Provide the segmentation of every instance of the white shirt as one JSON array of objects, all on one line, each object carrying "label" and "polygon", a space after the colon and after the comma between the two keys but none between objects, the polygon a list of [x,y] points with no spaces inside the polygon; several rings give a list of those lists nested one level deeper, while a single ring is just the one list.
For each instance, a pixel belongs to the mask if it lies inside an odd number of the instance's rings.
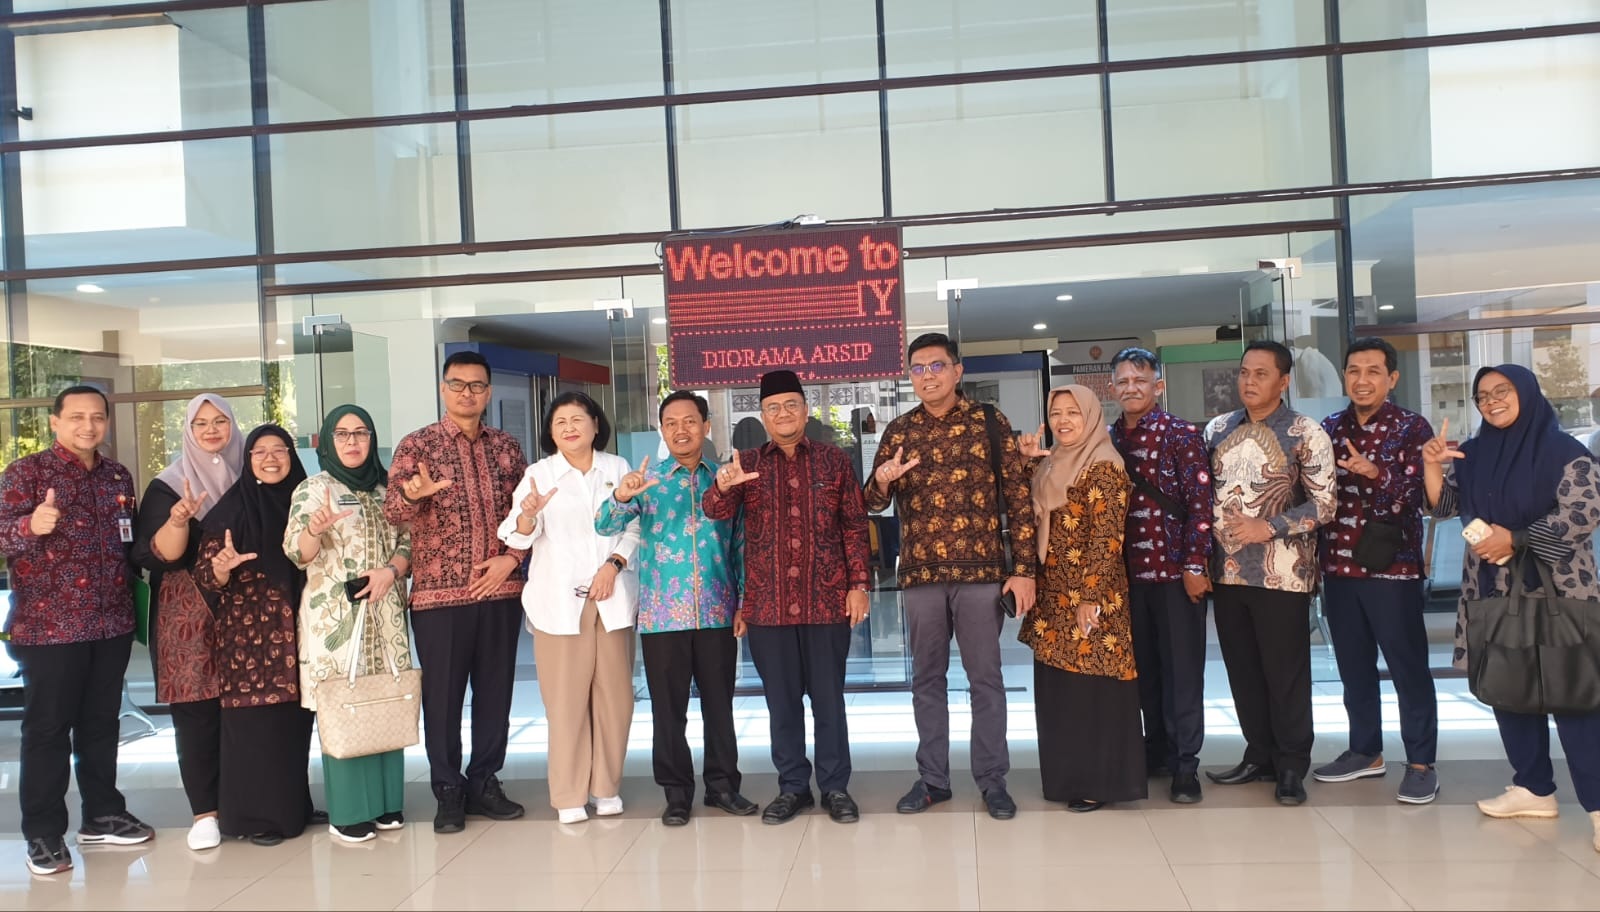
[{"label": "white shirt", "polygon": [[[613,454],[595,451],[590,471],[582,474],[559,452],[529,466],[513,494],[511,512],[498,528],[498,537],[512,548],[529,549],[531,561],[522,599],[529,629],[557,635],[578,635],[579,622],[585,599],[573,590],[587,586],[612,553],[626,560],[629,567],[618,574],[612,596],[597,603],[601,620],[607,632],[629,628],[635,624],[639,585],[634,558],[641,542],[638,519],[634,519],[621,534],[606,536],[595,533],[595,516],[601,504],[611,498],[623,475],[632,470],[625,460]],[[516,530],[522,502],[530,493],[534,483],[545,495],[554,490],[554,496],[536,518],[532,533],[524,535]]]}]

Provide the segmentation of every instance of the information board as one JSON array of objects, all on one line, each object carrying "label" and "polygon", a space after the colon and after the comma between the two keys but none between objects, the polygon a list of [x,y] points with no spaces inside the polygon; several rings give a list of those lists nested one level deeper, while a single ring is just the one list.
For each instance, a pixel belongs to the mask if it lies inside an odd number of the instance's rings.
[{"label": "information board", "polygon": [[898,227],[856,227],[670,237],[663,244],[671,381],[677,387],[755,386],[767,370],[790,368],[805,382],[898,377],[904,375],[904,302],[901,234]]}]

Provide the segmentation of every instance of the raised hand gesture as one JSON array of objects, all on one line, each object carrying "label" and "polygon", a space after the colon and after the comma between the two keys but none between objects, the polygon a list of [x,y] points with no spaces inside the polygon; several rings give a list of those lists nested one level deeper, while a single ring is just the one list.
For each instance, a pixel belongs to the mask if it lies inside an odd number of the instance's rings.
[{"label": "raised hand gesture", "polygon": [[1045,424],[1040,424],[1036,432],[1029,434],[1020,434],[1018,440],[1018,446],[1021,453],[1027,458],[1041,458],[1049,456],[1049,450],[1042,445],[1045,437]]},{"label": "raised hand gesture", "polygon": [[317,509],[311,516],[308,523],[307,530],[313,537],[320,538],[342,519],[352,515],[354,509],[346,509],[335,513],[331,488],[326,491],[325,504]]},{"label": "raised hand gesture", "polygon": [[1362,454],[1356,447],[1353,441],[1347,438],[1346,442],[1349,456],[1337,460],[1337,465],[1348,472],[1370,479],[1377,479],[1381,473],[1379,467]]},{"label": "raised hand gesture", "polygon": [[417,466],[418,471],[403,483],[402,488],[405,497],[414,502],[433,496],[437,492],[449,487],[454,483],[451,479],[434,480],[431,476],[425,462],[419,460]]},{"label": "raised hand gesture", "polygon": [[647,479],[646,474],[650,460],[648,454],[642,460],[638,469],[627,473],[623,476],[613,495],[617,503],[627,503],[634,497],[659,483],[659,479]]},{"label": "raised hand gesture", "polygon": [[50,534],[55,530],[60,518],[60,509],[55,505],[55,488],[49,488],[46,493],[44,501],[36,507],[30,517],[30,530],[34,536],[42,537]]},{"label": "raised hand gesture", "polygon": [[198,496],[194,496],[189,481],[185,479],[183,485],[183,495],[170,509],[167,524],[176,528],[187,529],[187,523],[197,515],[208,492],[202,491]]},{"label": "raised hand gesture", "polygon": [[539,514],[556,494],[559,488],[552,488],[549,492],[541,494],[536,483],[530,478],[530,492],[522,501],[520,506],[522,514],[531,520]]},{"label": "raised hand gesture", "polygon": [[231,530],[224,530],[224,546],[212,559],[213,572],[218,582],[224,583],[230,578],[232,571],[244,563],[254,559],[258,556],[255,552],[239,553],[235,549],[231,535]]},{"label": "raised hand gesture", "polygon": [[1461,450],[1448,446],[1448,433],[1449,419],[1445,418],[1440,427],[1438,435],[1423,445],[1422,452],[1424,464],[1442,468],[1446,464],[1456,459],[1465,458],[1465,454]]},{"label": "raised hand gesture", "polygon": [[873,476],[875,482],[883,489],[887,489],[907,473],[910,469],[914,468],[920,464],[920,457],[915,457],[908,461],[903,460],[903,447],[897,447],[894,456],[880,464],[874,471]]},{"label": "raised hand gesture", "polygon": [[717,473],[717,483],[719,490],[726,492],[737,486],[760,477],[758,472],[747,472],[743,469],[739,456],[739,452],[735,450],[729,463],[722,466]]}]

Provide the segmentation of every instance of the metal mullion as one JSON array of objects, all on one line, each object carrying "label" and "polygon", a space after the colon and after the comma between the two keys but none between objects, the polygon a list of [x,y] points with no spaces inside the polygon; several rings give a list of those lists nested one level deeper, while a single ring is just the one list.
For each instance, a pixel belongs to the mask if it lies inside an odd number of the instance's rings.
[{"label": "metal mullion", "polygon": [[[1335,215],[1339,224],[1335,232],[1335,253],[1338,311],[1346,349],[1354,340],[1355,318],[1353,248],[1353,231],[1349,194],[1334,197]],[[1349,184],[1348,153],[1348,136],[1345,112],[1343,53],[1333,53],[1326,58],[1326,92],[1329,120],[1330,176],[1333,184],[1343,186]],[[1324,40],[1337,46],[1341,39],[1340,0],[1324,0],[1325,26]]]},{"label": "metal mullion", "polygon": [[[0,205],[3,209],[4,244],[0,246],[0,266],[7,272],[26,270],[26,239],[21,188],[20,152],[0,152]],[[18,111],[16,72],[15,36],[8,31],[0,33],[0,145],[19,136],[19,117],[11,112]],[[10,387],[4,391],[8,397],[16,393],[15,341],[26,336],[27,284],[26,279],[5,281],[6,331],[6,358],[13,361],[7,372]],[[0,11],[11,12],[13,0],[0,0]],[[12,415],[10,430],[14,438],[17,429]]]},{"label": "metal mullion", "polygon": [[660,33],[660,50],[662,59],[663,79],[662,107],[664,116],[665,142],[670,231],[675,232],[682,230],[680,187],[677,149],[676,106],[668,102],[675,94],[674,79],[673,40],[671,27],[672,13],[670,0],[659,0]]},{"label": "metal mullion", "polygon": [[1097,36],[1101,117],[1103,166],[1103,196],[1106,201],[1116,201],[1116,195],[1110,69],[1108,25],[1108,0],[1096,0]]},{"label": "metal mullion", "polygon": [[882,189],[883,217],[893,217],[891,156],[888,117],[886,18],[884,0],[875,0],[876,34],[878,78],[880,82],[878,94],[879,137],[880,141],[880,177]]},{"label": "metal mullion", "polygon": [[[276,302],[265,292],[276,282],[276,268],[271,256],[275,250],[275,234],[270,135],[256,132],[252,137],[251,150],[253,170],[252,195],[257,258],[257,287],[260,340],[259,352],[262,382],[266,384],[269,359],[268,327],[277,328]],[[266,41],[265,8],[258,3],[252,3],[246,10],[246,18],[250,82],[251,120],[253,127],[270,123]]]},{"label": "metal mullion", "polygon": [[[458,191],[459,235],[461,243],[471,243],[476,240],[470,133],[470,122],[458,118],[455,122],[456,156]],[[450,0],[450,8],[454,105],[454,111],[458,114],[469,109],[468,88],[468,68],[465,27],[465,0]]]}]

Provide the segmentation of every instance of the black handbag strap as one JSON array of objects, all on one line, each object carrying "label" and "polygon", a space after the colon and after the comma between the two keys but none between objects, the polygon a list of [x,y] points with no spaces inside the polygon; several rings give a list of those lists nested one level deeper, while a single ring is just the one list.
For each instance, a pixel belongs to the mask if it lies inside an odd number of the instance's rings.
[{"label": "black handbag strap", "polygon": [[999,522],[999,532],[1002,548],[1003,572],[1009,573],[1014,565],[1011,549],[1009,523],[1009,510],[1005,494],[1001,458],[1002,444],[993,404],[984,403],[981,407],[984,415],[989,445],[989,458],[996,486]]},{"label": "black handbag strap", "polygon": [[1176,501],[1147,480],[1141,473],[1134,469],[1129,472],[1134,487],[1152,500],[1169,514],[1178,518],[1181,522],[1187,520],[1187,510]]},{"label": "black handbag strap", "polygon": [[1552,615],[1561,615],[1556,599],[1559,594],[1555,586],[1553,570],[1530,549],[1519,553],[1514,553],[1509,569],[1508,593],[1509,600],[1508,615],[1520,615],[1523,602],[1527,599],[1528,593],[1523,583],[1523,571],[1528,561],[1532,561],[1546,599],[1542,606],[1544,613]]}]

